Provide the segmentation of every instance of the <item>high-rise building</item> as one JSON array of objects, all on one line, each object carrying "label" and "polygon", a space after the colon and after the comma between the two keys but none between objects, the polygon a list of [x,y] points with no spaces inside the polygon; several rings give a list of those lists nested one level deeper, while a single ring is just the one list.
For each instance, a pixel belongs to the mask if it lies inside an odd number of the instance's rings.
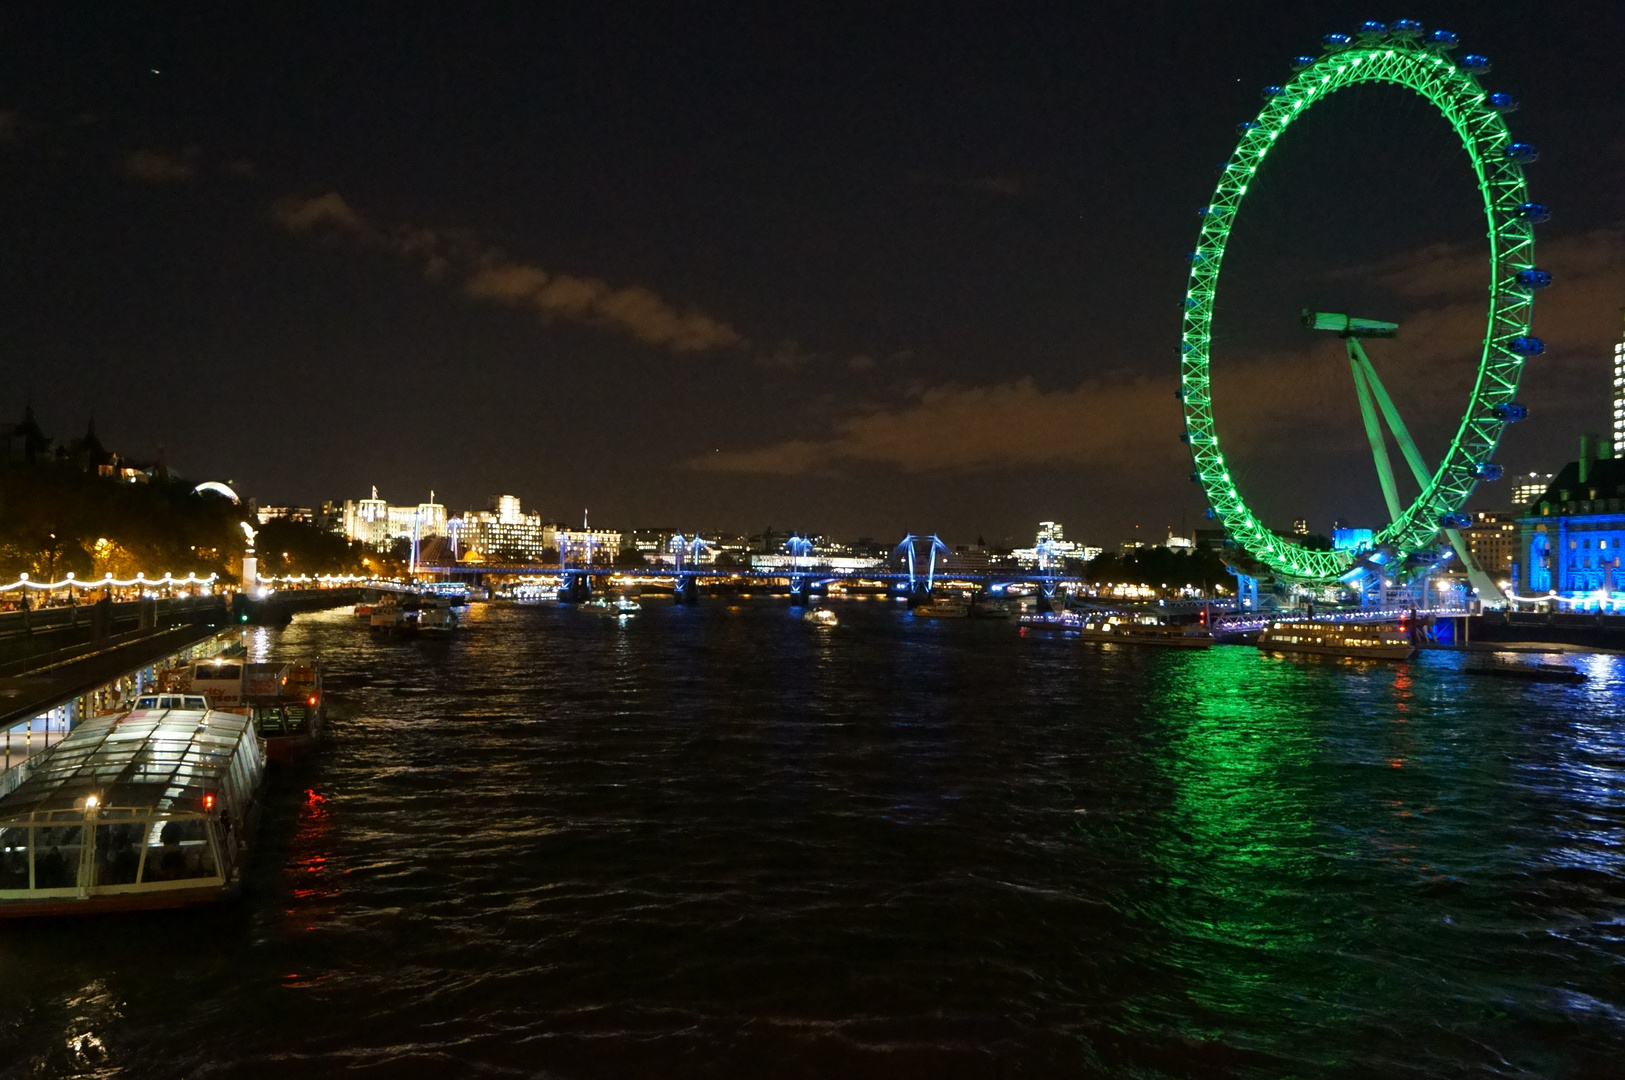
[{"label": "high-rise building", "polygon": [[1521,514],[1527,511],[1530,504],[1544,493],[1554,478],[1554,474],[1548,473],[1544,474],[1532,471],[1525,477],[1514,478],[1511,488],[1513,509]]},{"label": "high-rise building", "polygon": [[[1616,343],[1614,347],[1612,418],[1613,432],[1613,451],[1615,458],[1625,457],[1625,335],[1622,340]],[[1621,309],[1622,322],[1625,322],[1625,309]]]},{"label": "high-rise building", "polygon": [[544,524],[539,514],[523,514],[519,497],[511,495],[498,495],[491,498],[491,509],[466,513],[456,521],[457,551],[459,558],[489,563],[519,563],[541,561],[550,542],[544,535]]},{"label": "high-rise building", "polygon": [[1463,534],[1469,550],[1481,568],[1497,581],[1507,580],[1512,576],[1513,566],[1518,557],[1520,542],[1519,525],[1512,514],[1492,511],[1478,511],[1473,516],[1473,523]]}]

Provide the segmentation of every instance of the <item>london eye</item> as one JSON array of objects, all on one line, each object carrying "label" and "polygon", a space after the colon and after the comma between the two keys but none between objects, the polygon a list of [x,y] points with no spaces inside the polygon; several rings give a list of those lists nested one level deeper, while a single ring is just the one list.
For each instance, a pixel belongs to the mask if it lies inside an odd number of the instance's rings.
[{"label": "london eye", "polygon": [[[1516,397],[1525,363],[1545,349],[1530,327],[1534,294],[1552,280],[1534,261],[1534,227],[1548,216],[1546,208],[1528,197],[1523,167],[1538,157],[1533,147],[1513,139],[1505,117],[1518,107],[1511,95],[1487,91],[1481,81],[1491,63],[1474,53],[1456,57],[1456,35],[1401,19],[1391,24],[1366,22],[1355,35],[1328,34],[1318,56],[1297,56],[1290,80],[1263,88],[1262,111],[1238,127],[1240,138],[1202,215],[1183,305],[1180,396],[1196,482],[1202,484],[1212,516],[1222,523],[1231,542],[1232,565],[1245,574],[1303,586],[1358,585],[1431,566],[1447,540],[1473,572],[1473,585],[1486,600],[1500,591],[1467,556],[1460,532],[1471,523],[1462,509],[1478,483],[1498,479],[1502,468],[1491,460],[1507,426],[1527,415]],[[1483,337],[1469,399],[1443,458],[1431,466],[1424,460],[1362,344],[1366,339],[1395,337],[1398,325],[1350,313],[1305,310],[1304,325],[1341,336],[1389,519],[1362,548],[1315,550],[1267,527],[1248,505],[1224,449],[1212,396],[1213,317],[1226,247],[1245,197],[1288,128],[1314,106],[1346,88],[1383,83],[1412,92],[1443,116],[1467,152],[1487,223],[1489,290]],[[1390,436],[1420,491],[1408,504],[1402,497],[1387,447]]]}]

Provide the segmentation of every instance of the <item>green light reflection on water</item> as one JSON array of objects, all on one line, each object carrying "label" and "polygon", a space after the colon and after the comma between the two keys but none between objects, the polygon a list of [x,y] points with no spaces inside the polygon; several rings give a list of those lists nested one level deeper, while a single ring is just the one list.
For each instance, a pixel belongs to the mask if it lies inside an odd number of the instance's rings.
[{"label": "green light reflection on water", "polygon": [[1391,671],[1338,670],[1337,662],[1272,659],[1250,649],[1220,648],[1174,658],[1158,668],[1143,699],[1144,716],[1161,745],[1157,763],[1171,796],[1149,845],[1166,887],[1162,914],[1169,936],[1163,961],[1179,972],[1179,999],[1152,1004],[1152,1010],[1183,1018],[1184,1034],[1237,1046],[1280,1049],[1282,1028],[1313,1031],[1335,1019],[1338,987],[1352,976],[1325,937],[1332,912],[1316,881],[1325,864],[1320,849],[1324,837],[1316,808],[1327,794],[1313,789],[1328,708],[1339,708],[1340,688],[1346,679],[1392,679]]}]

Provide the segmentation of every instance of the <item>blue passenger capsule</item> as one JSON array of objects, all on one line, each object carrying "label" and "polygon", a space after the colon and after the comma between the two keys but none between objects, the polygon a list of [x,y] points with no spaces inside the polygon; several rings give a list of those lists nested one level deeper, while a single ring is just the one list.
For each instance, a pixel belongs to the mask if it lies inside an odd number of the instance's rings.
[{"label": "blue passenger capsule", "polygon": [[1261,89],[1261,97],[1268,100],[1280,95],[1283,89],[1280,85],[1270,85]]},{"label": "blue passenger capsule", "polygon": [[1217,512],[1212,508],[1210,507],[1205,510],[1206,519],[1213,520],[1217,518]]},{"label": "blue passenger capsule", "polygon": [[1380,21],[1368,20],[1362,23],[1358,32],[1361,38],[1375,41],[1386,37],[1388,33],[1388,26]]},{"label": "blue passenger capsule", "polygon": [[1549,272],[1536,268],[1528,268],[1518,272],[1515,280],[1521,285],[1530,289],[1544,289],[1552,283],[1552,276]]},{"label": "blue passenger capsule", "polygon": [[1530,144],[1520,142],[1516,142],[1507,146],[1504,151],[1505,157],[1510,160],[1519,164],[1529,164],[1538,160],[1539,154],[1535,147]]},{"label": "blue passenger capsule", "polygon": [[1492,70],[1492,65],[1488,58],[1478,54],[1467,54],[1460,59],[1459,64],[1462,68],[1477,74],[1485,74]]},{"label": "blue passenger capsule", "polygon": [[1528,415],[1527,406],[1516,402],[1498,404],[1492,411],[1496,418],[1506,423],[1513,423],[1526,419]]},{"label": "blue passenger capsule", "polygon": [[1191,482],[1196,483],[1200,483],[1201,479],[1200,474],[1194,471],[1190,476]]},{"label": "blue passenger capsule", "polygon": [[1534,224],[1542,223],[1549,220],[1551,215],[1546,205],[1534,202],[1526,202],[1518,205],[1515,212],[1518,216]]},{"label": "blue passenger capsule", "polygon": [[1294,71],[1301,71],[1313,66],[1316,61],[1315,57],[1304,55],[1300,55],[1293,58],[1291,62],[1291,66]]},{"label": "blue passenger capsule", "polygon": [[1187,296],[1181,301],[1181,305],[1187,310],[1195,308],[1199,302],[1193,296]]},{"label": "blue passenger capsule", "polygon": [[1504,474],[1503,466],[1493,462],[1480,462],[1474,466],[1474,474],[1480,479],[1491,482],[1501,479]]},{"label": "blue passenger capsule", "polygon": [[1459,512],[1454,512],[1441,515],[1439,522],[1441,527],[1447,529],[1465,529],[1471,526],[1471,519],[1466,514]]},{"label": "blue passenger capsule", "polygon": [[1256,121],[1245,121],[1235,126],[1238,134],[1245,135],[1260,128],[1261,125]]},{"label": "blue passenger capsule", "polygon": [[1452,32],[1440,29],[1434,31],[1426,37],[1429,45],[1441,50],[1452,50],[1459,46],[1458,36]]},{"label": "blue passenger capsule", "polygon": [[[1181,342],[1180,350],[1182,354],[1187,355],[1195,351],[1196,347],[1194,343],[1189,341]],[[1183,388],[1181,388],[1181,394],[1183,394]]]},{"label": "blue passenger capsule", "polygon": [[1544,352],[1545,346],[1543,340],[1537,337],[1529,335],[1520,335],[1510,340],[1507,347],[1511,352],[1524,357],[1539,355]]},{"label": "blue passenger capsule", "polygon": [[1195,250],[1187,253],[1186,258],[1187,262],[1194,264],[1201,262],[1206,258],[1205,254],[1199,250]]},{"label": "blue passenger capsule", "polygon": [[1403,39],[1411,39],[1421,34],[1424,28],[1419,21],[1411,19],[1399,19],[1392,23],[1389,28],[1391,36]]},{"label": "blue passenger capsule", "polygon": [[1324,35],[1322,42],[1323,48],[1330,52],[1340,52],[1349,48],[1353,42],[1349,35],[1338,33]]},{"label": "blue passenger capsule", "polygon": [[1191,436],[1188,430],[1180,433],[1180,440],[1184,443],[1189,444],[1191,441]]},{"label": "blue passenger capsule", "polygon": [[1516,111],[1519,106],[1518,100],[1510,94],[1503,92],[1498,92],[1488,95],[1487,102],[1490,108],[1499,113],[1508,113]]}]

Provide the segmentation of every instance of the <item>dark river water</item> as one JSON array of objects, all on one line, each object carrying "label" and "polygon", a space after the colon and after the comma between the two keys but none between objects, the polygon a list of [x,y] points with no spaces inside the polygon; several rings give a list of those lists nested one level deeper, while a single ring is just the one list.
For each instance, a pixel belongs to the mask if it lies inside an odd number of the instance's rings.
[{"label": "dark river water", "polygon": [[285,631],[256,631],[250,646],[283,657],[319,652],[348,711],[307,763],[274,776],[243,899],[211,911],[0,927],[0,1074],[9,1077],[1619,1077],[1625,1067],[1625,657],[1578,657],[1593,679],[1579,688],[1468,677],[1462,654],[1431,653],[1408,665],[1272,658],[1242,647],[1189,653],[1083,643],[1006,624],[918,621],[884,601],[836,603],[839,627],[803,625],[782,600],[709,601],[685,610],[654,598],[626,624],[554,607],[475,606],[452,641],[376,642],[344,612],[302,617]]}]

